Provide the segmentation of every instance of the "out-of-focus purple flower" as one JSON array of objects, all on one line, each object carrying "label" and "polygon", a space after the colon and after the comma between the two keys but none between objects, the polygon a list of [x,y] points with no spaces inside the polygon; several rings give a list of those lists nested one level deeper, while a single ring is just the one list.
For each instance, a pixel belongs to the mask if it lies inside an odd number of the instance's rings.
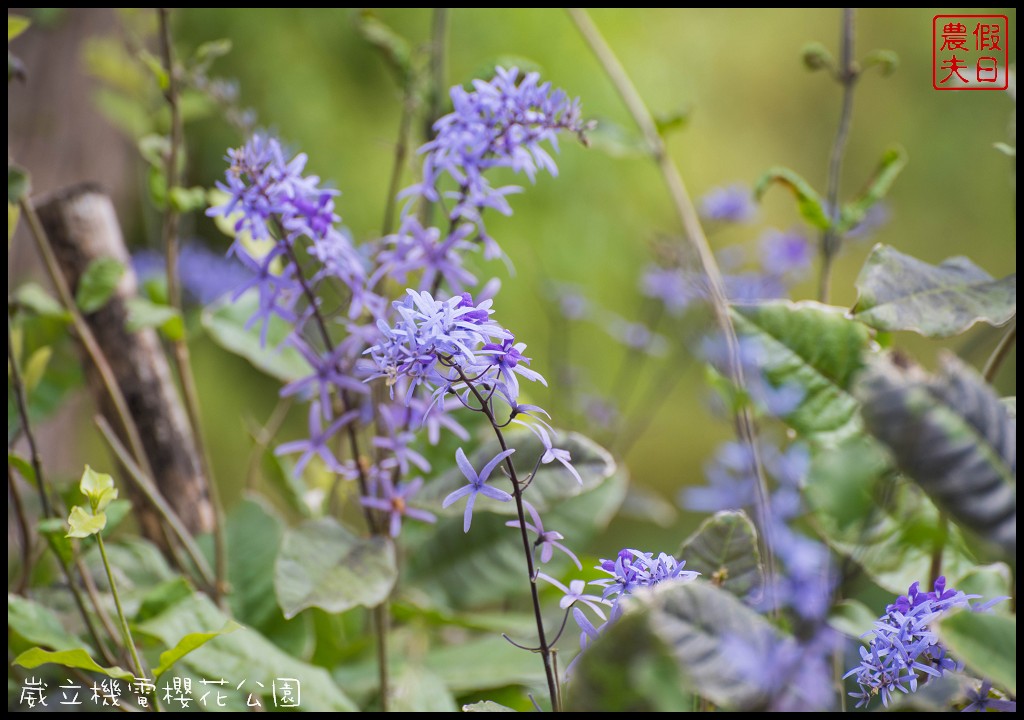
[{"label": "out-of-focus purple flower", "polygon": [[963,708],[962,712],[985,712],[989,711],[1004,712],[1016,712],[1016,702],[991,696],[992,684],[988,681],[982,681],[979,687],[968,690],[967,695],[968,704]]},{"label": "out-of-focus purple flower", "polygon": [[776,230],[767,230],[759,240],[759,247],[761,266],[770,276],[792,280],[800,279],[811,266],[813,259],[813,247],[807,238],[801,233],[797,231],[784,232]]},{"label": "out-of-focus purple flower", "polygon": [[319,403],[315,401],[310,403],[308,425],[310,438],[285,443],[278,446],[275,451],[276,456],[300,452],[302,453],[294,468],[295,476],[300,476],[304,468],[314,456],[319,456],[324,462],[327,467],[334,471],[339,471],[340,465],[328,444],[341,428],[356,419],[358,413],[354,411],[345,412],[324,429]]},{"label": "out-of-focus purple flower", "polygon": [[952,658],[929,627],[947,611],[954,608],[971,609],[970,600],[979,596],[945,588],[945,577],[939,577],[932,592],[922,592],[917,582],[911,585],[907,593],[888,606],[885,614],[875,624],[875,628],[866,634],[870,639],[868,646],[860,648],[861,663],[843,677],[856,677],[859,690],[849,694],[858,700],[857,707],[867,706],[876,695],[887,708],[896,691],[904,694],[917,691],[919,680],[918,673],[922,673],[926,682],[930,677],[940,677],[946,672],[962,670],[963,665]]},{"label": "out-of-focus purple flower", "polygon": [[468,533],[471,525],[473,507],[478,494],[503,502],[507,502],[513,499],[509,493],[487,485],[487,479],[496,466],[515,451],[514,449],[505,450],[497,455],[484,466],[478,475],[462,449],[458,448],[456,454],[456,461],[464,476],[469,480],[468,484],[449,494],[442,503],[442,507],[446,508],[463,497],[468,497],[464,515],[464,532]]},{"label": "out-of-focus purple flower", "polygon": [[570,321],[577,321],[585,319],[589,316],[591,309],[591,303],[584,295],[581,288],[573,284],[561,282],[551,282],[549,288],[549,295],[557,304],[561,316]]},{"label": "out-of-focus purple flower", "polygon": [[739,303],[750,303],[787,297],[788,293],[787,287],[778,277],[757,272],[743,272],[723,276],[724,289],[727,296],[730,300]]},{"label": "out-of-focus purple flower", "polygon": [[[181,248],[178,258],[178,273],[182,288],[187,297],[202,305],[208,304],[231,292],[252,278],[252,273],[236,259],[224,257],[197,243],[186,243]],[[132,255],[132,265],[141,284],[152,279],[160,280],[166,277],[166,260],[164,255],[152,250],[142,250]]]},{"label": "out-of-focus purple flower", "polygon": [[664,336],[651,331],[646,325],[636,322],[631,322],[617,316],[611,316],[603,325],[609,335],[631,350],[644,353],[653,356],[662,356],[668,351],[668,343]]},{"label": "out-of-focus purple flower", "polygon": [[754,505],[757,478],[752,454],[748,445],[737,442],[727,442],[718,447],[714,459],[703,468],[709,484],[705,486],[685,488],[682,493],[682,505],[691,510],[711,512],[727,509],[743,508]]},{"label": "out-of-focus purple flower", "polygon": [[891,218],[892,213],[889,205],[883,202],[878,202],[871,206],[865,214],[862,221],[846,232],[845,239],[864,240],[869,238],[885,225],[888,223]]},{"label": "out-of-focus purple flower", "polygon": [[704,289],[704,284],[697,281],[691,273],[686,272],[681,268],[652,265],[647,268],[641,277],[641,293],[645,296],[660,301],[671,315],[679,315],[696,301],[706,296]]},{"label": "out-of-focus purple flower", "polygon": [[[533,505],[524,500],[523,503],[531,518],[533,523],[526,522],[526,529],[536,534],[537,538],[534,542],[534,548],[540,548],[540,562],[546,564],[552,559],[554,548],[566,554],[577,565],[578,569],[582,569],[582,565],[575,554],[559,541],[566,538],[559,532],[546,530],[537,511]],[[519,519],[506,522],[507,527],[521,528]]]},{"label": "out-of-focus purple flower", "polygon": [[715,188],[700,198],[700,213],[705,220],[738,223],[745,223],[753,220],[757,213],[757,207],[750,189],[740,184],[735,184],[724,187]]},{"label": "out-of-focus purple flower", "polygon": [[429,523],[436,523],[436,517],[430,512],[412,507],[408,504],[411,497],[419,491],[423,484],[422,478],[417,478],[405,483],[399,483],[397,487],[393,485],[388,473],[384,473],[380,478],[378,485],[380,497],[360,497],[360,502],[363,506],[387,512],[389,517],[388,524],[390,537],[397,537],[400,533],[402,518],[407,517]]}]

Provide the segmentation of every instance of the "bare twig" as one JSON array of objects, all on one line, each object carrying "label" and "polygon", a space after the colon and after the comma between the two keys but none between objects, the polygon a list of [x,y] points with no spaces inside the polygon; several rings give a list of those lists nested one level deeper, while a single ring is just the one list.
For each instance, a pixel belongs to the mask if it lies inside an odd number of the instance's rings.
[{"label": "bare twig", "polygon": [[983,372],[983,376],[987,383],[992,383],[995,379],[1001,366],[1012,350],[1015,346],[1016,332],[1016,321],[1014,319],[1010,328],[1000,341],[990,357],[986,362]]}]

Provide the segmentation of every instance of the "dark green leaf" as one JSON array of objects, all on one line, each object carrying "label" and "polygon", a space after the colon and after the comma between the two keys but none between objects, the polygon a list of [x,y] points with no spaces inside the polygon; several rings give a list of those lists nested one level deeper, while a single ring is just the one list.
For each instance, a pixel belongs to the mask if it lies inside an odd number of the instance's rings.
[{"label": "dark green leaf", "polygon": [[872,251],[857,279],[858,299],[852,311],[857,320],[880,330],[907,330],[931,337],[950,337],[962,333],[979,321],[999,326],[1011,319],[1016,312],[1016,273],[997,281],[965,257],[954,257],[934,266],[899,252],[891,247],[879,244]]},{"label": "dark green leaf", "polygon": [[398,577],[393,544],[385,538],[362,539],[352,534],[331,517],[307,521],[285,533],[274,569],[274,585],[279,604],[287,619],[310,607],[318,607],[332,613],[339,613],[357,606],[373,607],[387,598]]},{"label": "dark green leaf", "polygon": [[403,86],[410,81],[413,75],[411,48],[407,40],[382,21],[370,9],[362,9],[359,14],[356,26],[363,38],[377,49],[396,75],[399,81]]},{"label": "dark green leaf", "polygon": [[195,591],[186,579],[180,577],[160,583],[154,587],[142,598],[139,608],[132,619],[134,623],[140,623],[158,615],[174,605],[193,595]]},{"label": "dark green leaf", "polygon": [[701,572],[705,580],[741,597],[762,592],[764,579],[756,531],[748,516],[742,511],[721,511],[704,521],[694,534],[684,541],[677,556],[686,562],[686,569]]},{"label": "dark green leaf", "polygon": [[184,339],[185,333],[183,318],[176,308],[166,305],[158,304],[141,297],[131,297],[126,300],[128,315],[126,321],[126,328],[132,333],[144,328],[158,328],[164,336],[171,340],[179,340]]},{"label": "dark green leaf", "polygon": [[499,704],[492,701],[480,701],[475,703],[463,705],[462,712],[517,712],[516,710]]},{"label": "dark green leaf", "polygon": [[[582,486],[561,463],[554,461],[540,465],[530,487],[529,501],[541,514],[567,499],[581,494],[598,486],[616,471],[616,463],[607,450],[585,436],[570,432],[558,432],[553,444],[557,448],[569,451],[572,463],[583,481]],[[517,450],[510,458],[521,480],[527,478],[545,451],[544,446],[534,433],[524,429],[507,433],[505,437],[508,447]],[[419,494],[417,500],[431,507],[438,506],[448,494],[467,483],[466,478],[452,461],[453,467],[427,485]],[[492,458],[502,451],[497,439],[490,439],[480,445],[468,458],[478,471]],[[516,515],[515,503],[502,503],[481,497],[477,499],[477,507],[499,514]],[[492,472],[490,483],[503,488],[509,483],[502,474],[503,464]],[[464,505],[460,503],[441,511],[449,515],[462,515]]]},{"label": "dark green leaf", "polygon": [[108,667],[101,666],[93,660],[85,649],[80,648],[56,651],[49,651],[38,648],[34,648],[21,653],[11,663],[29,669],[33,669],[45,664],[57,664],[65,667],[74,668],[100,673],[121,680],[131,681],[135,678],[132,673],[118,666]]},{"label": "dark green leaf", "polygon": [[290,382],[311,373],[308,363],[294,347],[281,344],[293,329],[284,321],[275,315],[271,320],[267,335],[267,347],[262,347],[260,341],[260,323],[246,330],[245,325],[257,309],[259,300],[255,291],[249,291],[233,302],[227,299],[216,302],[205,309],[202,316],[202,324],[214,341],[225,349],[246,359],[261,371],[284,382]]},{"label": "dark green leaf", "polygon": [[863,221],[867,213],[872,207],[886,196],[895,180],[907,163],[906,151],[899,145],[885,152],[875,173],[859,196],[843,208],[840,223],[840,230],[844,232],[854,228]]},{"label": "dark green leaf", "polygon": [[871,332],[859,323],[850,320],[841,309],[812,302],[770,301],[753,305],[734,305],[732,313],[737,333],[760,344],[763,353],[759,363],[766,378],[775,388],[791,383],[799,386],[805,393],[798,407],[782,420],[806,440],[834,443],[862,432],[857,402],[850,393],[854,377],[863,364]]},{"label": "dark green leaf", "polygon": [[29,174],[25,169],[13,164],[9,164],[8,171],[8,203],[16,205],[30,193],[30,187]]},{"label": "dark green leaf", "polygon": [[[270,694],[275,679],[281,677],[298,678],[301,682],[301,700],[303,708],[313,708],[319,711],[356,711],[356,706],[332,680],[325,670],[296,659],[283,651],[251,628],[243,628],[191,652],[182,662],[185,668],[199,677],[246,679],[248,688],[266,696]],[[197,594],[173,606],[163,613],[138,625],[138,632],[154,638],[169,646],[187,634],[195,632],[213,632],[223,628],[230,618],[221,611],[204,595]],[[256,683],[262,683],[263,689],[259,691]]]},{"label": "dark green leaf", "polygon": [[889,357],[880,358],[871,365],[859,385],[858,396],[862,399],[865,423],[872,434],[890,449],[898,466],[956,521],[1015,557],[1016,547],[1016,425],[994,392],[976,373],[952,355],[944,355],[938,376],[928,377],[917,366],[906,367]]},{"label": "dark green leaf", "polygon": [[1016,695],[1016,618],[997,614],[961,611],[942,619],[935,629],[943,643],[950,651],[953,657],[966,663],[968,671],[990,681]]},{"label": "dark green leaf", "polygon": [[8,623],[9,631],[16,634],[29,643],[57,650],[69,650],[82,647],[82,641],[64,629],[58,617],[48,608],[38,602],[9,593],[8,598]]},{"label": "dark green leaf", "polygon": [[284,533],[284,524],[278,515],[265,503],[247,498],[233,508],[227,518],[227,537],[228,555],[232,559],[228,569],[228,580],[233,590],[229,599],[234,616],[245,624],[260,628],[280,614],[274,595],[274,563],[279,551]]},{"label": "dark green leaf", "polygon": [[766,172],[755,184],[754,191],[756,199],[761,200],[771,185],[779,184],[791,191],[797,201],[800,214],[812,227],[822,230],[828,228],[831,222],[825,209],[824,202],[810,184],[795,172],[786,167],[775,167]]},{"label": "dark green leaf", "polygon": [[178,661],[217,637],[233,632],[243,627],[236,622],[230,619],[220,630],[209,632],[196,632],[190,633],[181,638],[172,648],[160,654],[159,663],[152,671],[153,678],[158,678],[175,665]]},{"label": "dark green leaf", "polygon": [[125,271],[124,265],[114,258],[106,257],[100,257],[90,262],[79,280],[75,298],[79,309],[84,313],[88,314],[96,311],[103,307],[113,295]]}]

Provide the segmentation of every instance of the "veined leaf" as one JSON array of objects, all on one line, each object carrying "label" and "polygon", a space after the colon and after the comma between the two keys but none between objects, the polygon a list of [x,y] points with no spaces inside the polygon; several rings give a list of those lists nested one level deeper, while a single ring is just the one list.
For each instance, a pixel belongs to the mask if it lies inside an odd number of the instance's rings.
[{"label": "veined leaf", "polygon": [[1016,616],[960,611],[944,618],[937,624],[936,631],[941,640],[955,658],[966,663],[968,670],[1016,694]]},{"label": "veined leaf", "polygon": [[121,680],[131,681],[135,678],[132,673],[118,666],[108,667],[101,666],[93,660],[85,649],[79,648],[56,651],[49,651],[38,648],[33,648],[20,654],[11,663],[31,670],[48,663],[100,673]]},{"label": "veined leaf", "polygon": [[944,355],[938,376],[928,377],[917,366],[903,367],[890,357],[880,358],[872,364],[860,383],[857,394],[863,401],[863,414],[869,431],[891,451],[898,466],[956,521],[1015,557],[1016,549],[1016,423],[1010,420],[1006,407],[977,374],[952,355]]},{"label": "veined leaf", "polygon": [[187,634],[182,638],[171,648],[160,654],[159,663],[152,671],[154,678],[159,678],[179,661],[190,653],[196,650],[215,638],[242,628],[239,624],[233,621],[228,621],[220,630],[209,632],[196,632]]},{"label": "veined leaf", "polygon": [[701,572],[705,580],[740,597],[761,592],[764,580],[756,531],[748,516],[742,511],[721,511],[704,521],[694,534],[684,541],[679,551],[679,558],[686,561],[686,569]]},{"label": "veined leaf", "polygon": [[906,330],[930,337],[950,337],[964,332],[978,322],[1000,325],[1010,320],[1016,312],[1016,273],[997,281],[965,257],[950,258],[935,266],[902,253],[888,246],[879,244],[872,251],[857,279],[858,299],[852,311],[856,319],[874,328],[887,331]]}]

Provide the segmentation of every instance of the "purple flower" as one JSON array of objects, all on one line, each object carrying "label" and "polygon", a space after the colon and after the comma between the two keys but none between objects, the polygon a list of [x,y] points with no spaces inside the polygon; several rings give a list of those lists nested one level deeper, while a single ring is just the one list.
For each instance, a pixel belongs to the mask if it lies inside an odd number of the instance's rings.
[{"label": "purple flower", "polygon": [[330,469],[337,471],[340,465],[329,447],[328,443],[342,427],[353,421],[359,414],[355,411],[350,411],[343,414],[335,420],[325,429],[322,424],[320,407],[318,402],[311,402],[309,410],[309,438],[285,443],[276,448],[275,454],[280,455],[301,452],[301,456],[294,468],[295,475],[299,476],[313,456],[319,456]]},{"label": "purple flower", "polygon": [[670,314],[679,315],[696,301],[706,296],[703,283],[698,281],[690,274],[677,267],[664,268],[653,264],[645,270],[641,280],[641,292],[644,296],[658,300],[663,304]]},{"label": "purple flower", "polygon": [[750,190],[739,183],[728,186],[711,190],[700,199],[700,213],[705,220],[739,223],[745,223],[750,221],[756,216],[757,208]]},{"label": "purple flower", "polygon": [[807,238],[798,231],[783,232],[776,230],[768,230],[759,241],[761,264],[764,270],[772,276],[799,280],[810,267],[813,261],[813,248]]},{"label": "purple flower", "polygon": [[490,357],[483,358],[477,366],[492,366],[497,370],[510,397],[514,400],[518,398],[519,386],[517,374],[531,381],[538,381],[546,386],[546,380],[538,373],[526,367],[531,362],[530,358],[524,356],[522,352],[527,346],[523,343],[515,343],[513,338],[505,338],[501,344],[491,343],[485,343],[478,354]]},{"label": "purple flower", "polygon": [[471,524],[473,507],[478,494],[503,502],[507,502],[513,499],[509,493],[487,485],[487,480],[490,474],[499,463],[516,451],[510,448],[498,454],[484,466],[478,475],[462,449],[458,448],[456,454],[456,461],[463,474],[469,480],[469,484],[462,487],[449,494],[442,503],[442,507],[446,508],[463,497],[468,496],[464,517],[464,532],[468,533]]},{"label": "purple flower", "polygon": [[[178,257],[178,272],[183,291],[192,299],[202,305],[206,305],[233,291],[239,286],[251,279],[252,273],[236,259],[226,258],[197,243],[190,242],[183,245]],[[132,265],[140,282],[144,283],[152,279],[162,280],[166,277],[166,260],[164,255],[152,250],[142,250],[132,255]]]},{"label": "purple flower", "polygon": [[395,487],[387,473],[381,476],[378,485],[381,492],[381,497],[360,497],[360,502],[363,506],[383,511],[389,514],[389,536],[397,537],[400,531],[402,518],[407,517],[429,523],[436,523],[436,518],[431,512],[411,507],[408,503],[409,499],[419,491],[423,484],[422,478],[417,478],[405,483],[400,483]]},{"label": "purple flower", "polygon": [[652,587],[667,581],[691,581],[701,573],[690,571],[684,571],[685,561],[678,561],[672,556],[662,552],[656,560],[651,553],[645,553],[629,548],[620,550],[615,560],[603,559],[596,569],[603,571],[611,577],[597,580],[590,583],[604,588],[603,599],[614,598],[613,604],[618,605],[621,599],[631,594],[640,588]]},{"label": "purple flower", "polygon": [[[526,529],[536,534],[537,538],[534,542],[534,548],[541,548],[540,561],[545,564],[552,559],[554,549],[558,549],[567,555],[577,566],[582,571],[582,565],[575,554],[559,541],[564,539],[563,535],[556,531],[545,530],[540,517],[533,505],[524,500],[523,503],[534,524],[526,523]],[[507,521],[505,526],[517,528],[521,527],[520,520]]]},{"label": "purple flower", "polygon": [[544,573],[538,573],[537,577],[553,585],[564,593],[559,603],[560,608],[567,609],[579,602],[587,606],[599,616],[602,620],[606,620],[606,616],[602,607],[610,605],[608,601],[598,596],[584,593],[587,582],[583,580],[572,580],[568,588],[560,582]]},{"label": "purple flower", "polygon": [[982,681],[979,687],[968,690],[967,695],[968,704],[963,708],[962,712],[986,712],[990,710],[998,712],[1016,712],[1016,702],[995,697],[991,697],[992,685],[989,681]]}]

